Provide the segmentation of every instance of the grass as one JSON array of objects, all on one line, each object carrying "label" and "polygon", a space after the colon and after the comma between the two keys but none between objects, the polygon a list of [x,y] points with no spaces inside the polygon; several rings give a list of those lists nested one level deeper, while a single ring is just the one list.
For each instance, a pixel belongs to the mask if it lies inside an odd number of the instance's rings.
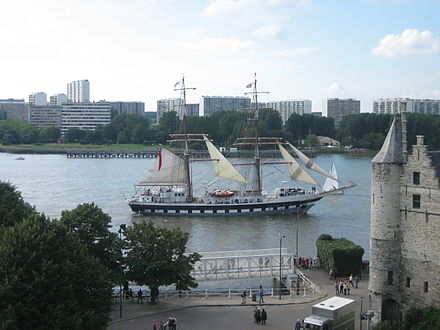
[{"label": "grass", "polygon": [[0,152],[17,153],[21,153],[54,154],[60,154],[75,150],[80,151],[114,151],[131,152],[145,150],[153,150],[157,148],[156,146],[145,146],[141,144],[124,144],[102,145],[95,145],[73,144],[32,144],[30,145],[0,145]]}]

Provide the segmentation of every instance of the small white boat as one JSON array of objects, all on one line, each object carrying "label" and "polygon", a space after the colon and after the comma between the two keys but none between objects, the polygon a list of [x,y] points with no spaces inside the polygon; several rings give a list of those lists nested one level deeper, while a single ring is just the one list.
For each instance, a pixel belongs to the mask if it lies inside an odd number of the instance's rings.
[{"label": "small white boat", "polygon": [[17,157],[16,156],[15,160],[25,160],[25,158],[21,156]]},{"label": "small white boat", "polygon": [[331,168],[329,172],[336,180],[330,177],[327,177],[322,189],[320,195],[341,194],[346,190],[354,187],[358,185],[357,184],[351,183],[348,185],[341,187],[339,187],[339,182],[336,169],[334,162],[332,162]]}]

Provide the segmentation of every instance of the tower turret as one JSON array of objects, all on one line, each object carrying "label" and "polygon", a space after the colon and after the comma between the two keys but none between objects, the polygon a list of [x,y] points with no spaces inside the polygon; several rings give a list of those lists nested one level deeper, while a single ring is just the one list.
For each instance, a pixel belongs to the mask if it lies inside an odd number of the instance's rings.
[{"label": "tower turret", "polygon": [[404,160],[402,146],[402,126],[400,118],[395,118],[391,126],[382,148],[372,161],[371,196],[371,222],[370,245],[370,279],[369,290],[372,304],[371,308],[376,311],[373,321],[387,319],[398,321],[400,312],[398,308],[400,300],[399,290],[399,273],[401,257],[401,244],[402,236],[400,222],[400,179]]}]

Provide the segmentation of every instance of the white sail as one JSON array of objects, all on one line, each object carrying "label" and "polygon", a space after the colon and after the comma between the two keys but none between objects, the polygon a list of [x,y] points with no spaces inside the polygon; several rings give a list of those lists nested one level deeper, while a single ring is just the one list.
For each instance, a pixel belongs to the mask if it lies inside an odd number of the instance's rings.
[{"label": "white sail", "polygon": [[[339,188],[339,182],[331,178],[327,177],[322,189],[322,192],[326,192],[336,190]],[[332,165],[330,170],[330,174],[336,178],[337,178],[337,174],[334,162],[332,162]]]},{"label": "white sail", "polygon": [[305,155],[299,150],[291,144],[289,142],[288,144],[292,149],[301,161],[307,168],[323,175],[332,179],[337,180],[337,179],[328,172],[317,165],[309,158]]},{"label": "white sail", "polygon": [[172,152],[165,148],[162,148],[159,152],[158,156],[155,163],[148,171],[144,178],[138,183],[139,185],[146,184],[166,184],[164,183],[173,184],[187,184],[188,180],[185,167],[185,163],[183,159]]},{"label": "white sail", "polygon": [[280,150],[283,158],[287,163],[288,161],[288,167],[290,175],[292,179],[293,180],[298,181],[316,186],[320,186],[319,185],[296,161],[281,144],[278,144]]},{"label": "white sail", "polygon": [[208,151],[210,155],[211,159],[213,159],[212,163],[216,176],[225,178],[239,182],[248,184],[246,180],[233,166],[223,155],[208,139],[205,135],[204,138]]}]

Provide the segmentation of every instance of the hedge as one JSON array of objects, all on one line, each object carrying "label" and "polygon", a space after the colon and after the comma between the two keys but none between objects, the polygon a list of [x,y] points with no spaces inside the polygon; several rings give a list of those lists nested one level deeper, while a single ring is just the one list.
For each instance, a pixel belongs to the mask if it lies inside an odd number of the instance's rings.
[{"label": "hedge", "polygon": [[316,242],[317,250],[317,254],[321,261],[322,266],[328,271],[332,269],[336,269],[339,276],[346,276],[360,274],[362,265],[362,257],[364,253],[364,249],[363,248],[344,238],[334,239],[330,234],[322,234]]}]

